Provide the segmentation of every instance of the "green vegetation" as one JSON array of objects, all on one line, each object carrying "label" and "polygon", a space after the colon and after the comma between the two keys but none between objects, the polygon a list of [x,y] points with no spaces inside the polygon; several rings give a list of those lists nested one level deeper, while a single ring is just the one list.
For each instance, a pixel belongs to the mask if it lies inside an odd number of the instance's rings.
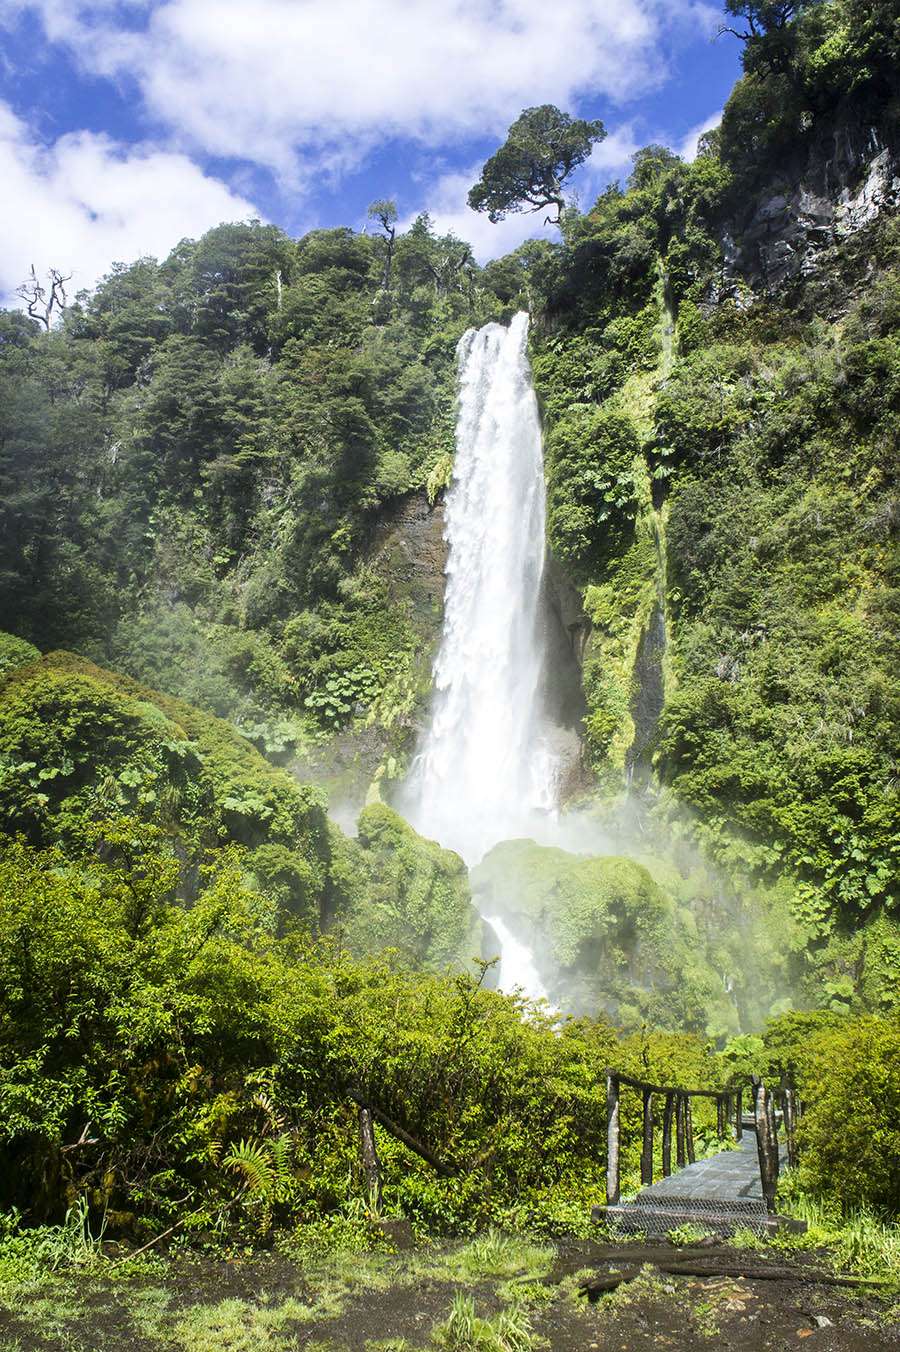
[{"label": "green vegetation", "polygon": [[564,183],[574,170],[588,158],[594,145],[606,136],[602,122],[574,119],[551,104],[525,110],[509,129],[506,142],[485,164],[481,178],[469,193],[468,202],[475,211],[486,211],[493,224],[501,221],[511,212],[555,209],[557,224],[566,205],[562,195]]},{"label": "green vegetation", "polygon": [[[640,846],[633,843],[633,826],[614,813],[584,821],[582,848],[613,850],[624,840],[634,855],[570,853],[525,841],[507,842],[494,848],[471,876],[474,898],[483,915],[501,917],[530,943],[543,981],[552,998],[569,1011],[592,1013],[602,1008],[620,1027],[687,1029],[733,1047],[741,1042],[740,1029],[758,1028],[790,1007],[792,990],[804,979],[808,933],[791,919],[783,895],[760,888],[731,887],[684,841],[646,827]],[[747,1061],[747,1075],[757,1069]]]},{"label": "green vegetation", "polygon": [[[563,184],[603,131],[546,106],[522,113],[470,198],[497,221],[511,210],[557,207],[561,241],[531,243],[480,269],[463,241],[436,234],[426,216],[400,232],[395,202],[372,203],[373,233],[318,229],[296,241],[260,222],[221,226],[162,260],[138,259],[41,321],[0,313],[0,870],[0,1284],[31,1290],[28,1318],[65,1338],[69,1315],[40,1304],[48,1273],[105,1264],[103,1238],[216,1252],[277,1243],[307,1264],[337,1246],[357,1254],[358,1283],[330,1272],[278,1304],[230,1293],[186,1308],[147,1291],[125,1334],[187,1347],[287,1347],[298,1327],[336,1318],[356,1290],[377,1287],[389,1220],[472,1240],[440,1265],[441,1303],[423,1336],[439,1347],[535,1347],[550,1234],[584,1233],[603,1193],[606,1066],[658,1083],[727,1087],[750,1074],[794,1076],[802,1102],[801,1161],[781,1195],[850,1268],[897,1272],[900,1137],[897,524],[900,405],[900,229],[889,213],[826,241],[777,284],[742,243],[756,206],[808,172],[819,182],[836,142],[898,145],[896,19],[888,0],[771,5],[727,0],[744,44],[744,75],[693,164],[654,144],[585,213],[564,205]],[[455,346],[464,329],[531,309],[533,373],[545,420],[549,547],[583,601],[584,776],[578,805],[593,855],[504,841],[472,876],[479,907],[530,936],[559,1015],[490,989],[492,953],[460,858],[414,832],[388,805],[419,727],[440,611],[439,499],[452,474]],[[638,1182],[640,1101],[622,1095],[623,1184]],[[355,839],[328,820],[324,783],[361,810]],[[694,1110],[699,1149],[718,1149],[713,1104]],[[363,1166],[370,1109],[383,1198]],[[722,1311],[710,1308],[690,1328],[710,1337]]]},{"label": "green vegetation", "polygon": [[646,807],[658,830],[690,831],[733,886],[762,888],[808,937],[807,999],[869,1011],[896,1009],[898,840],[897,743],[897,419],[900,264],[896,221],[885,215],[778,292],[754,275],[723,278],[722,231],[737,235],[769,183],[824,159],[833,129],[877,125],[890,145],[896,141],[896,106],[888,92],[897,36],[886,7],[833,0],[826,4],[728,7],[745,36],[745,75],[692,165],[654,145],[638,153],[628,185],[607,190],[588,213],[565,218],[562,246],[543,254],[531,272],[541,297],[533,367],[547,422],[548,531],[552,548],[580,586],[592,628],[584,658],[586,747],[603,793],[619,794],[626,776],[652,774],[670,791]]},{"label": "green vegetation", "polygon": [[480,282],[467,245],[435,234],[425,216],[400,236],[388,216],[382,236],[323,229],[294,242],[272,225],[224,225],[177,248],[168,259],[117,267],[92,295],[81,295],[48,334],[19,312],[0,316],[0,488],[3,502],[0,625],[45,649],[65,646],[231,719],[264,750],[281,756],[346,723],[383,719],[428,677],[413,652],[422,645],[407,604],[365,566],[377,512],[427,483],[452,446],[453,353],[463,328],[499,312],[503,304]]}]

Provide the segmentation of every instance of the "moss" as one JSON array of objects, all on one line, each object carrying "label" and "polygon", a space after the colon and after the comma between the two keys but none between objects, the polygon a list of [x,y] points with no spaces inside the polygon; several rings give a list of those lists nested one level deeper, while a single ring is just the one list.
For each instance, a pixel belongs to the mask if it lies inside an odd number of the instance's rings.
[{"label": "moss", "polygon": [[346,935],[352,949],[359,953],[373,953],[385,948],[396,949],[416,967],[442,968],[448,964],[464,967],[481,954],[480,922],[471,904],[467,871],[461,857],[419,836],[397,813],[382,803],[374,803],[363,810],[358,822],[359,862],[362,879],[357,902],[346,920]]},{"label": "moss", "polygon": [[647,868],[629,858],[578,856],[523,840],[498,845],[472,874],[473,887],[482,915],[502,915],[530,944],[552,997],[568,1010],[594,1013],[600,1008],[628,1025],[647,1020],[663,1027],[703,1028],[714,1015],[735,1022],[722,986],[693,945],[672,897],[656,883]]},{"label": "moss", "polygon": [[100,819],[128,812],[161,825],[173,841],[190,852],[232,843],[252,847],[277,844],[302,858],[311,895],[323,895],[328,855],[323,797],[316,788],[298,783],[270,764],[224,721],[69,653],[52,653],[8,676],[0,691],[0,755],[4,759],[0,803],[7,830],[23,830],[38,844],[62,839],[75,847],[84,840],[85,828]]}]

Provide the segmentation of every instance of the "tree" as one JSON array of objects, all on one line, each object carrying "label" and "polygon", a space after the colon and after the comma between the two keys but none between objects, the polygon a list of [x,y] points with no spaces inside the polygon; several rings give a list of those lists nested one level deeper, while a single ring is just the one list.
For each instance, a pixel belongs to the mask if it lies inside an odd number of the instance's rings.
[{"label": "tree", "polygon": [[398,215],[396,203],[389,199],[380,199],[370,205],[367,212],[368,218],[377,221],[381,226],[384,232],[386,244],[385,261],[382,285],[384,290],[389,289],[390,284],[391,270]]},{"label": "tree", "polygon": [[525,110],[511,126],[506,141],[484,165],[479,182],[469,191],[468,200],[471,209],[487,213],[493,224],[503,220],[508,213],[556,208],[556,217],[547,216],[547,220],[558,225],[565,202],[562,193],[564,183],[574,170],[587,159],[594,144],[604,139],[606,132],[601,120],[576,119],[549,104]]},{"label": "tree", "polygon": [[804,11],[820,0],[725,0],[724,9],[728,17],[743,24],[739,27],[724,23],[718,29],[718,34],[729,33],[745,43],[743,64],[746,71],[759,70],[785,74],[790,71],[795,51],[795,32],[792,24]]},{"label": "tree", "polygon": [[722,23],[719,29],[720,33],[729,33],[744,41],[762,37],[772,32],[776,32],[787,26],[797,15],[804,6],[804,0],[725,0],[724,8],[727,15],[736,20],[743,20],[745,27],[741,30]]},{"label": "tree", "polygon": [[71,278],[72,274],[62,274],[57,268],[50,268],[47,277],[49,284],[49,290],[38,278],[34,265],[32,264],[29,278],[16,288],[16,295],[25,300],[28,315],[40,321],[49,332],[54,310],[64,310],[67,299],[65,285]]}]

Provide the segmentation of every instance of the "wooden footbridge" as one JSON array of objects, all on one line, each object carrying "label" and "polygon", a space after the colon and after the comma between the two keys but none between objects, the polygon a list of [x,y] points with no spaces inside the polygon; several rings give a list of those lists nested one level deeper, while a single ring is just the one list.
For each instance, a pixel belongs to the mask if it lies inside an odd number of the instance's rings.
[{"label": "wooden footbridge", "polygon": [[[758,1233],[806,1226],[775,1215],[775,1198],[781,1165],[796,1163],[796,1128],[800,1107],[794,1088],[784,1081],[776,1096],[758,1078],[723,1090],[660,1087],[609,1069],[606,1073],[607,1107],[607,1205],[594,1211],[626,1231],[662,1235],[687,1222],[724,1235],[742,1226]],[[642,1106],[641,1189],[633,1199],[623,1202],[620,1197],[620,1104],[623,1088],[640,1093]],[[717,1135],[721,1140],[732,1134],[736,1147],[697,1161],[695,1150],[692,1100],[715,1100]],[[662,1107],[661,1178],[654,1183],[654,1136],[659,1103]],[[672,1172],[674,1137],[676,1172]],[[744,1116],[745,1098],[751,1111]],[[779,1125],[784,1142],[778,1140]]]}]

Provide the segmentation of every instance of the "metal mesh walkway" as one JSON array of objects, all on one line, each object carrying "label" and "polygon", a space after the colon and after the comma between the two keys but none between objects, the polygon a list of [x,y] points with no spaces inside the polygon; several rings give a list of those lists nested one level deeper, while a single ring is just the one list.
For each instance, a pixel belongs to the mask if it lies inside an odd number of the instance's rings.
[{"label": "metal mesh walkway", "polygon": [[746,1126],[740,1147],[696,1162],[645,1188],[631,1201],[603,1209],[605,1216],[626,1232],[662,1235],[681,1225],[690,1223],[725,1236],[740,1227],[762,1234],[778,1228],[779,1218],[769,1215],[763,1198],[755,1132]]}]

